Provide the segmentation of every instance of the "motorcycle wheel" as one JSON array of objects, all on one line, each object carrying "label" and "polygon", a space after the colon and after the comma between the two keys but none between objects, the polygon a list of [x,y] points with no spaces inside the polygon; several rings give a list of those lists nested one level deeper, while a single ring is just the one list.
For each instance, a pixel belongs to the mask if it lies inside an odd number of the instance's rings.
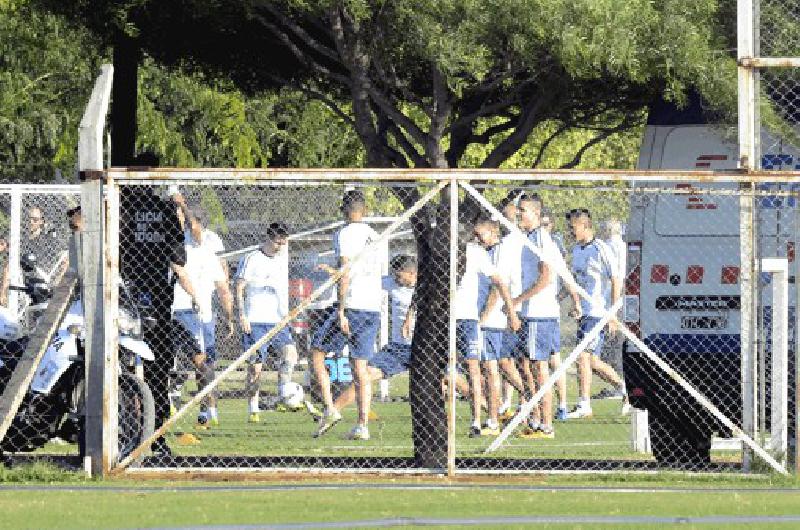
[{"label": "motorcycle wheel", "polygon": [[120,460],[126,457],[146,439],[152,435],[155,429],[155,411],[153,395],[148,385],[131,373],[123,372],[119,375],[118,447]]}]

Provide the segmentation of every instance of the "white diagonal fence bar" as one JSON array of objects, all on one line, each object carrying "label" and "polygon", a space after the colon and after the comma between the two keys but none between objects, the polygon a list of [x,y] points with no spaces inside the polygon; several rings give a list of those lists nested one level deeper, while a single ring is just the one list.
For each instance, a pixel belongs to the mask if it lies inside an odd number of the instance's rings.
[{"label": "white diagonal fence bar", "polygon": [[593,341],[617,311],[622,307],[623,300],[621,297],[594,327],[587,333],[570,354],[560,365],[558,369],[551,373],[549,378],[526,403],[522,404],[514,417],[486,450],[487,454],[498,449],[517,427],[533,410],[537,406],[544,395],[558,380],[567,370],[582,352],[586,350],[591,341]]},{"label": "white diagonal fence bar", "polygon": [[161,436],[193,407],[197,405],[217,387],[219,383],[226,379],[257,351],[330,288],[356,264],[381,244],[404,223],[450,183],[446,181],[440,181],[429,191],[385,229],[379,237],[353,259],[331,276],[307,298],[302,301],[271,329],[216,376],[214,380],[197,393],[147,439],[117,465],[114,472],[121,472],[144,453],[151,444]]},{"label": "white diagonal fence bar", "polygon": [[[703,395],[648,347],[622,323],[618,321],[622,333],[644,353],[652,361],[685,390],[773,468],[780,473],[788,474],[785,468],[730,420],[726,417]],[[531,399],[522,406],[515,417],[485,452],[493,452],[503,443],[524,418],[532,411],[546,391],[554,385],[557,379],[571,364],[577,357],[575,350],[550,377]],[[589,299],[588,293],[577,284],[562,260],[552,260],[552,256],[542,255],[526,237],[526,246],[560,275],[564,281],[584,299]],[[509,221],[479,192],[469,184],[462,182],[461,186],[480,204],[488,211],[494,214],[507,229],[521,233],[518,227]],[[618,302],[590,332],[596,335],[619,308],[622,302]]]}]

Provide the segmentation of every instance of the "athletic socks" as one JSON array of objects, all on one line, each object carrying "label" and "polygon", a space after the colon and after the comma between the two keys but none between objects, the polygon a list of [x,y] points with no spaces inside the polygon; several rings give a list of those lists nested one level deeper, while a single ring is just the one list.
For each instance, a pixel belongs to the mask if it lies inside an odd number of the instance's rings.
[{"label": "athletic socks", "polygon": [[258,413],[259,411],[259,399],[258,395],[251,397],[249,401],[249,412],[252,413]]}]

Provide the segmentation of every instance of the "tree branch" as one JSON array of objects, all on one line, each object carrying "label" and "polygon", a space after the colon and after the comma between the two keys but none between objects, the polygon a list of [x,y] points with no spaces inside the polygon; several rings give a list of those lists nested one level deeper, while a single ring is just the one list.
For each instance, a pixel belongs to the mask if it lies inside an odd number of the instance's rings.
[{"label": "tree branch", "polygon": [[355,120],[341,108],[333,99],[318,91],[310,88],[304,85],[295,83],[279,76],[273,75],[269,75],[269,78],[280,84],[292,87],[323,103],[333,112],[344,120],[350,125],[355,127]]},{"label": "tree branch", "polygon": [[293,42],[287,33],[258,13],[251,13],[251,17],[257,20],[263,25],[277,36],[280,40],[300,62],[322,75],[337,81],[347,86],[350,84],[350,80],[345,76],[334,72],[310,58]]},{"label": "tree branch", "polygon": [[257,3],[275,17],[279,19],[283,25],[289,28],[305,45],[336,63],[341,63],[341,59],[335,51],[321,43],[313,37],[292,19],[274,6],[272,2],[267,2],[261,1]]},{"label": "tree branch", "polygon": [[546,139],[541,145],[537,153],[537,155],[532,165],[532,168],[537,168],[541,161],[546,150],[555,138],[559,136],[565,132],[571,127],[571,123],[566,122],[562,122],[562,124],[557,128],[555,132]]},{"label": "tree branch", "polygon": [[540,122],[542,110],[552,103],[553,95],[558,93],[558,87],[554,87],[546,95],[542,94],[539,98],[531,99],[520,114],[513,132],[495,147],[484,160],[480,166],[484,168],[493,168],[497,167],[517,151],[526,141],[535,126]]},{"label": "tree branch", "polygon": [[620,132],[632,126],[634,122],[626,117],[621,123],[616,126],[606,129],[601,132],[585,143],[576,153],[572,160],[562,165],[559,169],[570,169],[576,167],[580,162],[583,156],[587,150],[615,133]]}]

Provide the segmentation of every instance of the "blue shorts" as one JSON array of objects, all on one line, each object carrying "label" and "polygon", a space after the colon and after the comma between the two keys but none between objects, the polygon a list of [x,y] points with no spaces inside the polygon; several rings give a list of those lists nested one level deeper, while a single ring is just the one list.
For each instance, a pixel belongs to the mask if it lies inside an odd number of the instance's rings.
[{"label": "blue shorts", "polygon": [[[250,362],[266,362],[270,345],[277,349],[296,344],[287,325],[279,331],[268,341],[260,347],[256,353],[250,358]],[[251,334],[242,334],[242,340],[243,348],[246,350],[253,346],[257,341],[275,327],[275,324],[263,323],[251,323]]]},{"label": "blue shorts", "polygon": [[560,351],[560,333],[559,320],[555,318],[525,318],[522,325],[521,332],[521,341],[526,348],[526,352],[529,359],[537,361],[548,361],[551,354],[556,353]]},{"label": "blue shorts", "polygon": [[509,329],[504,330],[502,351],[501,352],[501,358],[511,359],[515,359],[523,356],[524,348],[524,342],[521,341],[520,335],[522,327],[519,332],[510,331]]},{"label": "blue shorts", "polygon": [[[580,319],[577,332],[577,340],[579,344],[583,339],[602,319],[598,317],[585,316]],[[584,351],[590,351],[594,356],[599,356],[602,350],[605,337],[605,327],[602,328],[597,336],[589,342]]]},{"label": "blue shorts", "polygon": [[338,317],[338,311],[332,311],[323,323],[316,331],[312,339],[311,348],[325,352],[340,352],[345,345],[349,345],[349,357],[355,359],[364,359],[368,360],[375,354],[375,344],[380,324],[380,313],[376,311],[370,311],[346,309],[345,314],[349,322],[351,332],[349,336],[344,335],[339,328]]},{"label": "blue shorts", "polygon": [[369,365],[382,370],[385,379],[409,370],[411,358],[411,345],[396,343],[389,343],[370,359]]},{"label": "blue shorts", "polygon": [[207,358],[213,361],[216,359],[215,322],[214,318],[208,322],[201,322],[198,317],[196,312],[192,310],[180,310],[174,312],[174,316],[189,332],[200,347],[202,353],[206,354]]},{"label": "blue shorts", "polygon": [[488,328],[482,328],[483,340],[483,350],[481,354],[481,361],[496,361],[503,358],[505,341],[506,329]]},{"label": "blue shorts", "polygon": [[458,354],[467,360],[480,360],[483,347],[478,321],[476,320],[461,319],[456,321],[456,349]]}]

